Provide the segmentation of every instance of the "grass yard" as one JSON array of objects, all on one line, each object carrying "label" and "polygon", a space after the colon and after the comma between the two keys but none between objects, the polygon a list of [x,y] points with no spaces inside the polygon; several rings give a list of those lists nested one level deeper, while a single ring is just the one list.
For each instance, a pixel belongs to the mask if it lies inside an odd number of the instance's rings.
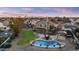
[{"label": "grass yard", "polygon": [[30,42],[30,41],[35,39],[36,38],[36,34],[35,36],[32,31],[23,31],[21,34],[22,36],[20,40],[18,41],[17,45],[23,45]]}]

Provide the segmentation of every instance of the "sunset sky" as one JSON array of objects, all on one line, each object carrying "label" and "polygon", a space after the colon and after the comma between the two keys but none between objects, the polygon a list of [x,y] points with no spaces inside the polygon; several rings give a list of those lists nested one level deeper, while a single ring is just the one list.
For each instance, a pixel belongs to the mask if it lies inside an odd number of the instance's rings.
[{"label": "sunset sky", "polygon": [[79,16],[79,7],[0,7],[0,14],[7,13],[30,13],[41,14],[45,14],[59,16]]}]

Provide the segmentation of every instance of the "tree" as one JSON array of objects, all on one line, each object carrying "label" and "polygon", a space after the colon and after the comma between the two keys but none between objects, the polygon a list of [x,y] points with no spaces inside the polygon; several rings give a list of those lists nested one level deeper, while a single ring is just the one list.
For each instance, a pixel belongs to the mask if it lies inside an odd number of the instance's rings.
[{"label": "tree", "polygon": [[10,22],[8,23],[10,23],[10,27],[14,30],[16,37],[18,34],[18,32],[19,34],[22,29],[23,25],[23,19],[21,18],[11,18]]},{"label": "tree", "polygon": [[75,32],[78,32],[79,34],[79,28],[77,28],[76,27]]},{"label": "tree", "polygon": [[79,28],[76,28],[75,30],[75,34],[79,39]]},{"label": "tree", "polygon": [[50,25],[49,28],[50,30],[55,29],[55,26],[54,25]]},{"label": "tree", "polygon": [[0,45],[2,43],[4,38],[1,36],[0,37]]}]

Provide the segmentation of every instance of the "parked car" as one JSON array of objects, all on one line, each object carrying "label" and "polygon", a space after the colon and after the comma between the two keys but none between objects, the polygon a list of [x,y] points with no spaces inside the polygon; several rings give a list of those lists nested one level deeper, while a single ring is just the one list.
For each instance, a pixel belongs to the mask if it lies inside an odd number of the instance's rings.
[{"label": "parked car", "polygon": [[66,37],[73,37],[73,35],[71,31],[67,30],[66,31]]}]

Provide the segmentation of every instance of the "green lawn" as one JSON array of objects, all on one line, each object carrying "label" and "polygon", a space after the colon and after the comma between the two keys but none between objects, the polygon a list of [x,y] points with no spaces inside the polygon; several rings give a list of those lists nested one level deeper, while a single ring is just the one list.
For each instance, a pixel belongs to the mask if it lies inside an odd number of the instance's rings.
[{"label": "green lawn", "polygon": [[17,45],[23,45],[30,42],[30,41],[35,39],[36,38],[36,34],[35,36],[32,31],[23,31],[21,34],[22,36],[20,40],[18,41]]}]

